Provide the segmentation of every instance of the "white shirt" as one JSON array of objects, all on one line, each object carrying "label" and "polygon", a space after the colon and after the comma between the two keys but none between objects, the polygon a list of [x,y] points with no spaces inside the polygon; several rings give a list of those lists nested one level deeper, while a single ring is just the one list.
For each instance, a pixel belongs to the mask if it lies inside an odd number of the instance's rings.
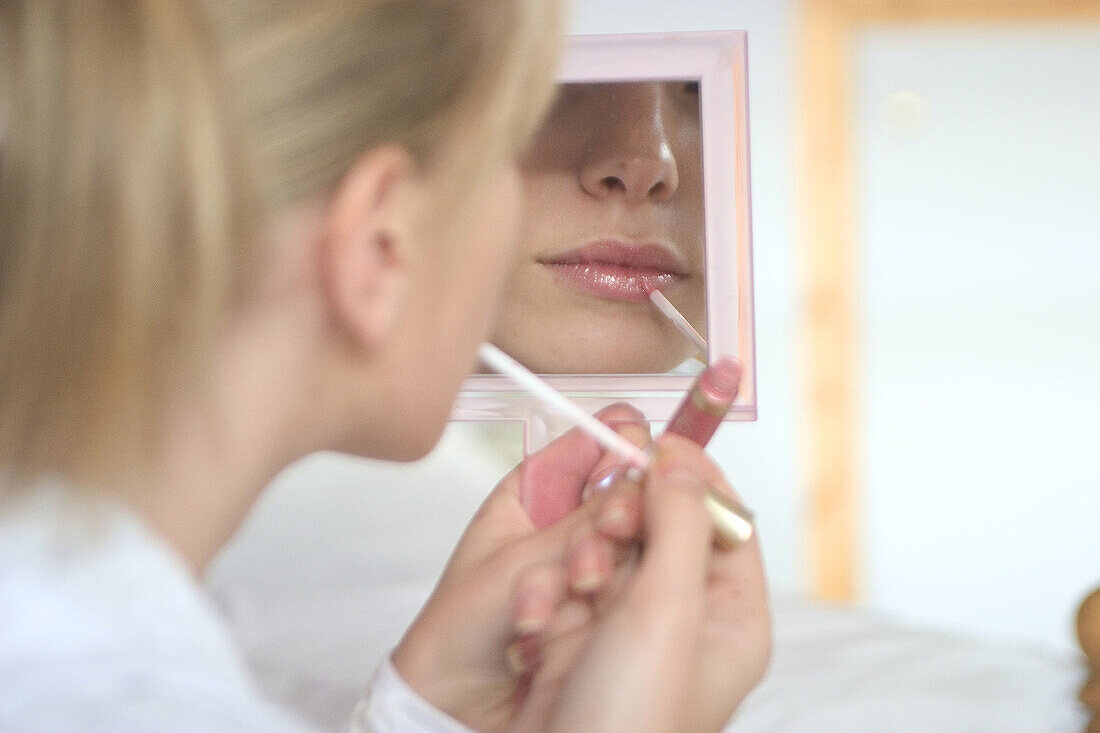
[{"label": "white shirt", "polygon": [[[0,730],[9,733],[121,733],[125,732],[236,733],[248,732],[309,733],[310,725],[262,698],[222,622],[181,559],[135,516],[118,504],[76,496],[58,485],[45,484],[0,505]],[[380,668],[346,728],[353,733],[461,733],[469,730],[416,696],[387,661]]]}]

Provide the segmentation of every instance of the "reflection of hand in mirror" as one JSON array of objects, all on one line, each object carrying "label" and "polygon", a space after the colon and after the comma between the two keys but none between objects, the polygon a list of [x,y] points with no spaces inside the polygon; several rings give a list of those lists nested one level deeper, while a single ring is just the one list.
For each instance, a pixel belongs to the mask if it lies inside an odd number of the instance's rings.
[{"label": "reflection of hand in mirror", "polygon": [[563,84],[557,101],[522,162],[525,200],[521,247],[504,296],[501,319],[493,341],[534,371],[545,373],[649,373],[670,371],[692,357],[706,359],[647,298],[647,288],[656,287],[705,336],[705,300],[704,235],[698,83],[680,81]]}]

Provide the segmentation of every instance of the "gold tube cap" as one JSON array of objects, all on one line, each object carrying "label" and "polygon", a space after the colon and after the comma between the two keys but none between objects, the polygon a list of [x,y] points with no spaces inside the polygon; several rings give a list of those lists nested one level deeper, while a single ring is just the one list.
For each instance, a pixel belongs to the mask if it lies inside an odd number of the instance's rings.
[{"label": "gold tube cap", "polygon": [[731,496],[715,488],[707,486],[705,497],[705,505],[714,523],[716,532],[715,539],[720,546],[726,549],[731,549],[751,539],[754,532],[754,515],[750,510]]}]

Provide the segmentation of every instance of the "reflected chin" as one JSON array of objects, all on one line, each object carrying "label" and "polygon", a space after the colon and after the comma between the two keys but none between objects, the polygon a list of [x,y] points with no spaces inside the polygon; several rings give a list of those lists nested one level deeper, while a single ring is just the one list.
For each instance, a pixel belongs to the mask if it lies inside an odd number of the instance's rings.
[{"label": "reflected chin", "polygon": [[501,333],[493,338],[494,343],[536,373],[549,374],[607,374],[660,373],[669,372],[697,354],[696,349],[679,334],[662,323],[649,322],[637,327],[620,321],[613,323],[591,323],[582,328],[560,329],[555,328],[527,329],[517,338]]},{"label": "reflected chin", "polygon": [[[644,294],[640,299],[599,297],[556,269],[537,263],[515,270],[502,302],[501,319],[491,341],[537,374],[659,374],[673,370],[687,359],[698,355],[696,348]],[[688,276],[676,279],[668,293],[683,314],[696,325],[703,320],[697,313],[703,302],[703,283],[699,277]]]}]

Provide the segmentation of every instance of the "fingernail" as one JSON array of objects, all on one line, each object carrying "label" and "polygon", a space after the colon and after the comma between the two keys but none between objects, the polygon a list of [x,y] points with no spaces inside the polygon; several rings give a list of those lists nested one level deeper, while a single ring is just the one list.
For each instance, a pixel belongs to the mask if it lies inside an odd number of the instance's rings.
[{"label": "fingernail", "polygon": [[578,594],[588,594],[597,590],[605,581],[604,545],[593,537],[584,541],[574,549],[570,563],[571,589]]},{"label": "fingernail", "polygon": [[597,527],[603,531],[613,531],[623,526],[627,519],[627,513],[621,502],[613,501],[604,509],[597,522]]},{"label": "fingernail", "polygon": [[519,617],[515,623],[515,628],[517,633],[524,636],[536,633],[542,629],[545,624],[545,617],[537,614],[532,614]]},{"label": "fingernail", "polygon": [[533,634],[541,630],[546,624],[548,615],[542,595],[534,592],[528,591],[518,597],[516,603],[516,617],[514,625],[516,631],[520,636]]},{"label": "fingernail", "polygon": [[624,465],[609,466],[593,475],[585,487],[582,493],[582,498],[586,499],[590,496],[595,493],[607,491],[620,477],[624,475],[629,467]]},{"label": "fingernail", "polygon": [[592,570],[587,570],[572,582],[573,591],[579,594],[588,594],[597,590],[601,585],[603,581],[602,575],[598,571]]},{"label": "fingernail", "polygon": [[520,642],[514,642],[506,647],[506,659],[508,666],[514,674],[521,675],[527,671],[527,664],[525,660],[525,656]]}]

